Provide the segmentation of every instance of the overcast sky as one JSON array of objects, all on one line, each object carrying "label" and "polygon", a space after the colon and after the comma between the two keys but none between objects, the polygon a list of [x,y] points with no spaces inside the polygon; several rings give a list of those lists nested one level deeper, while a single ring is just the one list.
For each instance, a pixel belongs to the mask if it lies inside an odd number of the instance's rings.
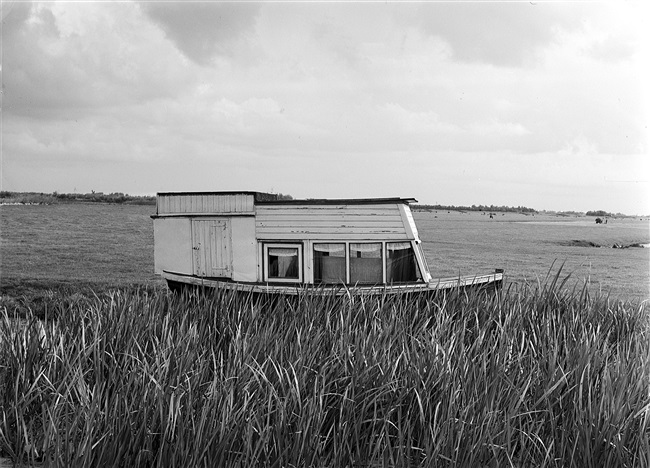
[{"label": "overcast sky", "polygon": [[650,159],[648,155],[648,11],[643,2],[359,2],[355,3],[83,2],[2,2],[2,190],[152,194],[158,191],[233,190],[273,191],[302,197],[414,197],[422,203],[520,205],[542,210],[603,210],[633,214],[650,214]]}]

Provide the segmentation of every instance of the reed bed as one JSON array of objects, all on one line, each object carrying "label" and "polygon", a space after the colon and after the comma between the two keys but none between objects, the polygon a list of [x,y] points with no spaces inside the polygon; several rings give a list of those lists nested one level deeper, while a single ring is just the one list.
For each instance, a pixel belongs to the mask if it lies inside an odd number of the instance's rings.
[{"label": "reed bed", "polygon": [[13,320],[11,310],[4,309],[0,318],[0,454],[15,461],[49,466],[184,467],[223,466],[315,467],[492,466],[537,467],[650,466],[650,341],[647,305],[591,296],[586,289],[566,291],[557,276],[540,285],[487,294],[453,291],[426,301],[409,298],[300,295],[295,301],[266,301],[218,290],[210,296],[181,297],[157,292],[118,292],[51,303],[48,310],[50,319]]}]

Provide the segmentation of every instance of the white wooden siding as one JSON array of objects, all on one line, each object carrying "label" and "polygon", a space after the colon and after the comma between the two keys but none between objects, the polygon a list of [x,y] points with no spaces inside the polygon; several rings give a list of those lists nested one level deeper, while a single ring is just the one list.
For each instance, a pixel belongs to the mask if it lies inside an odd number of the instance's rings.
[{"label": "white wooden siding", "polygon": [[236,281],[243,281],[254,282],[258,280],[258,271],[257,242],[255,238],[255,227],[254,218],[250,216],[234,216],[230,218],[231,226],[232,257],[233,263],[233,274],[232,279]]},{"label": "white wooden siding", "polygon": [[315,240],[319,239],[336,240],[409,240],[413,239],[404,225],[409,221],[403,217],[398,204],[381,204],[375,205],[362,205],[257,205],[256,210],[256,235],[258,239],[267,240]]},{"label": "white wooden siding", "polygon": [[203,194],[199,193],[193,194],[182,194],[158,194],[157,201],[157,209],[158,215],[181,214],[239,214],[243,213],[248,214],[254,214],[254,194]]}]

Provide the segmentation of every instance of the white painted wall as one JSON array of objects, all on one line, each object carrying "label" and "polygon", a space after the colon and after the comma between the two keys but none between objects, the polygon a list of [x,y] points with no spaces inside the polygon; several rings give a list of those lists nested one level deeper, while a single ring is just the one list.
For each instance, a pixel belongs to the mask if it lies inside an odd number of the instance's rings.
[{"label": "white painted wall", "polygon": [[156,218],[153,220],[154,228],[154,266],[156,274],[161,274],[162,270],[166,270],[178,273],[187,274],[193,274],[192,251],[191,220],[188,218]]},{"label": "white painted wall", "polygon": [[255,218],[252,216],[234,216],[230,218],[231,223],[232,241],[233,271],[233,280],[240,281],[254,282],[258,281],[258,273],[257,242],[255,236]]}]

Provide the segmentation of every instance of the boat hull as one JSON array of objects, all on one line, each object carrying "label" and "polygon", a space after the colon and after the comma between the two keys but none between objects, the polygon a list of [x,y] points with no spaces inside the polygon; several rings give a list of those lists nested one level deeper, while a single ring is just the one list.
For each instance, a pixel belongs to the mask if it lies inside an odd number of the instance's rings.
[{"label": "boat hull", "polygon": [[462,289],[467,290],[496,290],[503,286],[504,272],[497,269],[494,273],[481,275],[437,279],[427,283],[421,282],[419,283],[363,286],[355,285],[293,285],[266,283],[257,283],[237,282],[216,278],[201,277],[176,273],[163,270],[162,275],[172,292],[181,292],[195,290],[213,289],[230,290],[243,293],[286,296],[295,296],[307,293],[325,295],[383,295],[425,294]]}]

